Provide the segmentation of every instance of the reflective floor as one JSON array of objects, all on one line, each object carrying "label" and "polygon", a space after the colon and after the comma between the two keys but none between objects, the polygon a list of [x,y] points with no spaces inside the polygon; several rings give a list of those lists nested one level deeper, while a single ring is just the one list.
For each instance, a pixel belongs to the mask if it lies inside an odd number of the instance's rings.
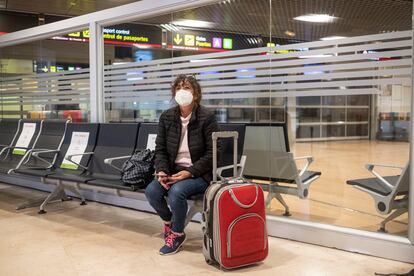
[{"label": "reflective floor", "polygon": [[[97,203],[90,203],[86,206],[80,206],[78,201],[51,204],[48,208],[48,214],[38,215],[36,209],[16,211],[15,206],[28,198],[45,194],[36,191],[0,184],[0,275],[16,276],[21,275],[163,275],[218,275],[223,273],[206,264],[201,252],[201,241],[202,235],[199,224],[191,223],[187,230],[189,239],[181,253],[164,257],[158,255],[157,251],[162,243],[160,232],[161,222],[155,215]],[[270,238],[270,255],[263,264],[250,267],[231,272],[232,275],[246,274],[267,275],[374,275],[374,272],[389,273],[393,272],[402,273],[411,269],[413,265],[358,254],[275,238]]]},{"label": "reflective floor", "polygon": [[[405,166],[408,160],[409,150],[409,144],[402,142],[378,142],[365,140],[360,141],[317,142],[311,143],[295,143],[292,150],[295,156],[313,155],[315,162],[311,165],[310,170],[323,172],[321,177],[311,184],[309,199],[304,200],[288,195],[283,196],[285,200],[291,209],[292,217],[301,219],[372,231],[377,231],[380,222],[386,217],[380,215],[376,212],[373,199],[366,193],[346,184],[346,180],[373,177],[364,167],[366,163],[387,164]],[[407,236],[408,215],[406,214],[387,224],[387,231],[391,234]],[[270,214],[282,215],[283,211],[281,204],[274,199],[271,206]],[[399,174],[399,170],[381,169],[381,175],[392,175]]]}]

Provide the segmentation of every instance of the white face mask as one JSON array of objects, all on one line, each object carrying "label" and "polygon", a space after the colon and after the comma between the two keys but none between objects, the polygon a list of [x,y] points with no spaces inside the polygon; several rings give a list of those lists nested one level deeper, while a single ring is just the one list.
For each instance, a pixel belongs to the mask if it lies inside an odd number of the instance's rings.
[{"label": "white face mask", "polygon": [[181,106],[186,106],[190,105],[193,101],[193,95],[191,91],[189,90],[181,89],[177,91],[176,92],[175,97],[175,101]]}]

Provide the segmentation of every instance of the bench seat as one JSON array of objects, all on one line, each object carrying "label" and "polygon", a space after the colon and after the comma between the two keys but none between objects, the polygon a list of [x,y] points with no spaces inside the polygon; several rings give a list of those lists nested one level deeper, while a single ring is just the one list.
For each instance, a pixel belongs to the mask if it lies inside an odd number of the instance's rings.
[{"label": "bench seat", "polygon": [[[388,196],[392,191],[392,190],[384,185],[379,179],[375,178],[366,178],[362,179],[348,180],[346,183],[353,186],[358,186],[384,196]],[[392,185],[395,186],[399,180],[400,176],[385,176],[384,179]],[[403,189],[398,192],[398,195],[401,195],[408,194],[408,189]]]}]

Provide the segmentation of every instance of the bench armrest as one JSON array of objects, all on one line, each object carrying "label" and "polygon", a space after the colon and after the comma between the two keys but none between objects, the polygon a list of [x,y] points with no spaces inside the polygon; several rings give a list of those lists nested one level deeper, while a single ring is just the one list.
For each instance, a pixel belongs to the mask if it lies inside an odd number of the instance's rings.
[{"label": "bench armrest", "polygon": [[49,168],[53,166],[53,164],[43,158],[42,158],[38,155],[45,153],[57,153],[61,151],[59,150],[55,150],[43,149],[45,150],[40,149],[38,150],[30,153],[33,157],[43,162],[48,164],[49,166]]},{"label": "bench armrest", "polygon": [[404,168],[404,167],[392,165],[384,164],[380,164],[368,163],[370,164],[366,164],[365,166],[369,172],[370,171],[371,171],[375,168],[373,167],[377,167],[394,168],[403,170]]},{"label": "bench armrest", "polygon": [[24,149],[28,150],[32,148],[26,147],[13,146],[9,146],[5,148],[8,149]]},{"label": "bench armrest", "polygon": [[29,150],[32,148],[25,147],[11,146],[7,146],[3,148],[0,152],[0,156],[7,150],[16,149],[20,149]]},{"label": "bench armrest", "polygon": [[[28,162],[31,156],[33,149],[29,149],[31,150],[28,150],[20,160],[16,167],[11,170],[12,171],[14,171],[18,169],[22,166],[23,163]],[[27,158],[27,162],[26,160]]]},{"label": "bench armrest", "polygon": [[[240,168],[239,173],[240,174],[234,177],[242,177],[243,175],[244,170],[247,157],[248,156],[242,155],[240,161],[237,165],[237,168]],[[217,174],[220,178],[222,173],[225,170],[231,169],[235,166],[233,165],[227,165],[229,166],[225,166],[217,168]]]},{"label": "bench armrest", "polygon": [[122,172],[122,169],[119,167],[113,164],[112,163],[117,160],[121,160],[130,158],[133,155],[129,155],[127,156],[123,156],[110,158],[104,159],[104,163],[110,166],[120,172]]},{"label": "bench armrest", "polygon": [[294,158],[295,162],[297,160],[305,160],[307,161],[305,165],[301,170],[299,173],[299,176],[302,176],[308,169],[311,163],[313,163],[314,159],[313,156],[302,156],[300,157],[296,157]]},{"label": "bench armrest", "polygon": [[58,152],[58,150],[42,149],[29,149],[21,159],[15,168],[11,170],[14,171],[20,169],[21,166],[29,161],[32,156],[37,159],[43,162],[48,164],[48,166],[44,168],[46,169],[51,168],[53,164],[52,164],[48,161],[38,156],[38,154],[43,153],[54,152]]},{"label": "bench armrest", "polygon": [[76,156],[92,155],[95,153],[93,152],[87,152],[83,153],[69,155],[65,158],[70,162],[84,169],[84,170],[88,170],[88,168],[72,160],[72,158]]},{"label": "bench armrest", "polygon": [[392,190],[394,189],[394,186],[382,177],[378,172],[374,170],[375,167],[379,167],[392,168],[404,170],[404,167],[392,165],[382,164],[366,164],[365,166],[368,171],[376,177],[379,181]]},{"label": "bench armrest", "polygon": [[[0,156],[3,155],[4,152],[12,148],[10,147],[12,146],[6,145],[8,146],[3,147],[0,152]],[[8,154],[8,152],[5,157],[3,158],[6,158]]]},{"label": "bench armrest", "polygon": [[40,149],[38,150],[31,155],[35,156],[39,156],[39,154],[46,153],[57,153],[61,150],[55,150],[43,149],[45,150]]},{"label": "bench armrest", "polygon": [[[43,148],[39,148],[35,149],[33,148],[29,150],[26,153],[27,157],[27,161],[25,162],[28,162],[32,156],[38,159],[43,159],[38,156],[35,156],[34,154],[35,152],[39,152],[39,154],[42,153],[46,153],[50,151],[54,151],[53,150],[44,148],[42,149]],[[59,150],[55,150],[57,151]],[[54,152],[56,153],[58,152]]]}]

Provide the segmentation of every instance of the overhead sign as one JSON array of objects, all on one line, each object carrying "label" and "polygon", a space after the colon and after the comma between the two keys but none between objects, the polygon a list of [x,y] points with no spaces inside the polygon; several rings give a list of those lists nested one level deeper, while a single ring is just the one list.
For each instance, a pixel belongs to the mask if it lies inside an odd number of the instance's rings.
[{"label": "overhead sign", "polygon": [[213,48],[222,48],[222,40],[221,38],[213,37],[213,41],[212,39],[213,44]]},{"label": "overhead sign", "polygon": [[183,40],[181,36],[179,36],[181,35],[177,33],[174,38],[173,41],[174,39],[174,43],[178,45],[181,44],[181,43]]},{"label": "overhead sign", "polygon": [[223,48],[226,49],[231,49],[233,48],[232,43],[232,39],[230,38],[224,38],[223,41]]},{"label": "overhead sign", "polygon": [[205,50],[211,49],[212,51],[223,50],[233,50],[233,38],[229,37],[223,37],[218,35],[214,35],[206,32],[201,33],[197,33],[190,31],[175,33],[172,34],[173,48],[179,49],[192,50],[206,49]]},{"label": "overhead sign", "polygon": [[[106,27],[103,31],[103,36],[105,40],[119,41],[122,42],[145,43],[149,43],[151,38],[149,36],[137,34],[133,34],[132,35],[131,30],[127,29],[107,28]],[[74,38],[85,39],[89,39],[90,35],[89,30],[85,30],[81,32],[74,32],[67,35],[67,37]]]},{"label": "overhead sign", "polygon": [[[142,25],[132,24],[121,24],[113,27],[103,28],[103,34],[104,42],[108,44],[121,44],[132,45],[155,48],[161,48],[161,32],[159,28],[155,26]],[[80,42],[89,42],[90,34],[89,30],[83,30],[81,31],[75,32],[62,36],[53,37],[52,39],[59,40],[73,41]]]},{"label": "overhead sign", "polygon": [[[163,48],[185,50],[195,51],[218,52],[223,51],[244,49],[254,47],[260,47],[262,44],[262,39],[260,36],[218,32],[214,32],[184,29],[177,32],[163,29],[158,26],[143,25],[135,24],[121,24],[114,27],[108,27],[103,29],[104,42],[117,45],[133,45],[142,48]],[[54,37],[53,39],[84,42],[88,42],[90,37],[89,30],[74,32],[64,36]]]},{"label": "overhead sign", "polygon": [[31,72],[42,73],[55,72],[68,71],[72,71],[90,67],[86,64],[77,64],[65,63],[50,61],[32,61]]}]

